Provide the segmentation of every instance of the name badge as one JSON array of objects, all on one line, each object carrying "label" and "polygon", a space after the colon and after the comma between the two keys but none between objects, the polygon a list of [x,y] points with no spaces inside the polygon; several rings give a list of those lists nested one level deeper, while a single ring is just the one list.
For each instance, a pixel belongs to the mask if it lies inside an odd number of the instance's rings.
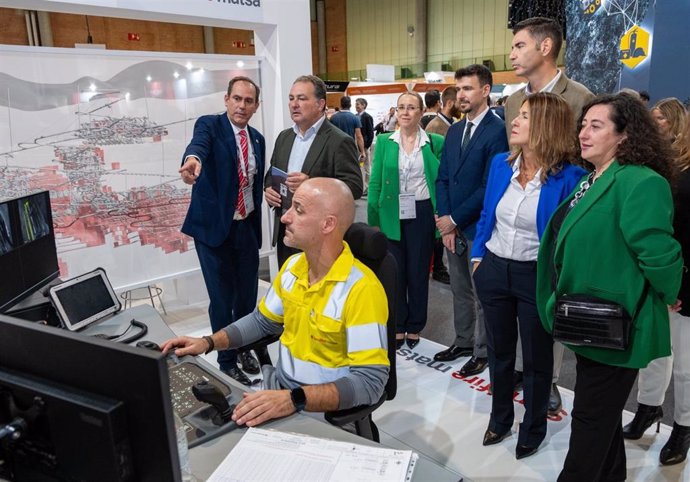
[{"label": "name badge", "polygon": [[253,194],[251,187],[247,187],[242,190],[244,203],[245,211],[248,214],[254,210]]},{"label": "name badge", "polygon": [[403,220],[406,219],[416,219],[416,206],[415,195],[412,193],[407,193],[405,194],[399,194],[399,219]]}]

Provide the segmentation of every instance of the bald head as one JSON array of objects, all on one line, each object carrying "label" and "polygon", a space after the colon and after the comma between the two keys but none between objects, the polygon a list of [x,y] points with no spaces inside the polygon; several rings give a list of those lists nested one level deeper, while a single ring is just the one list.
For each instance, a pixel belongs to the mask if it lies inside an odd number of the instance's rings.
[{"label": "bald head", "polygon": [[354,221],[355,213],[355,205],[352,193],[348,186],[343,182],[337,179],[321,177],[309,179],[302,184],[301,188],[309,189],[314,198],[322,210],[323,216],[335,216],[337,219],[337,225],[339,233],[342,237]]},{"label": "bald head", "polygon": [[345,183],[339,180],[331,178],[312,178],[303,182],[294,193],[291,208],[281,217],[281,222],[286,225],[284,241],[285,245],[302,250],[307,253],[311,250],[317,250],[325,245],[330,246],[334,249],[340,249],[344,235],[354,220],[355,207],[352,193]]}]

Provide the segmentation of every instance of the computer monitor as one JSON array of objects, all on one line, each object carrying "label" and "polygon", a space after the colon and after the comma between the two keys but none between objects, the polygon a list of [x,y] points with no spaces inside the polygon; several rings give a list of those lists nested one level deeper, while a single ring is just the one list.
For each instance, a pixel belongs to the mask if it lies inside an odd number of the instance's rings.
[{"label": "computer monitor", "polygon": [[101,481],[181,481],[167,366],[162,354],[0,315],[0,430],[9,423],[21,427],[23,419],[26,427],[16,441],[10,435],[0,440],[0,478],[18,481],[96,480]]},{"label": "computer monitor", "polygon": [[59,275],[59,270],[49,192],[43,191],[0,203],[0,274],[0,313],[5,312],[15,304],[32,293],[44,286]]}]

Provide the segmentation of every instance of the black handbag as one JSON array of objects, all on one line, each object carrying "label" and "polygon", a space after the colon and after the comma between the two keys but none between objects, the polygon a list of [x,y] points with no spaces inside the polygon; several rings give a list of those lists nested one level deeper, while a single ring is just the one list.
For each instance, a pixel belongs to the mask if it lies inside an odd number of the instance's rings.
[{"label": "black handbag", "polygon": [[625,308],[616,303],[593,296],[577,294],[573,295],[563,295],[557,298],[556,303],[553,330],[554,340],[572,345],[588,346],[618,350],[624,350],[628,347],[632,325],[632,318]]}]

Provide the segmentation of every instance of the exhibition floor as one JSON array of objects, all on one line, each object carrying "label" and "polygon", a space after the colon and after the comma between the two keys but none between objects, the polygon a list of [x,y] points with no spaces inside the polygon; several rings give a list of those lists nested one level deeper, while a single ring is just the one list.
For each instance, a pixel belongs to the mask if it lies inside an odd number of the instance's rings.
[{"label": "exhibition floor", "polygon": [[[407,448],[423,454],[472,481],[551,481],[556,479],[567,450],[570,431],[570,414],[573,398],[572,391],[562,388],[563,408],[560,419],[549,421],[547,438],[535,456],[517,461],[514,454],[517,437],[517,421],[513,429],[514,435],[496,446],[482,447],[481,440],[488,423],[491,401],[488,391],[488,370],[480,375],[464,379],[455,373],[468,358],[461,358],[449,364],[433,362],[433,354],[442,349],[442,345],[423,338],[413,351],[405,347],[397,352],[398,392],[396,398],[377,410],[374,417],[380,431],[382,443],[390,447]],[[658,435],[651,429],[638,441],[626,441],[628,464],[628,481],[690,481],[690,468],[685,464],[662,468],[658,462],[658,455],[671,430],[669,426],[663,424]],[[168,315],[164,317],[173,331],[180,334],[197,336],[210,333],[205,304],[183,305],[166,300]],[[516,420],[522,418],[522,393],[516,395]],[[632,413],[624,412],[624,424],[632,418]],[[275,345],[270,348],[273,359],[277,358]],[[215,362],[215,356],[208,356],[209,361]],[[261,288],[266,289],[266,282],[261,282]]]}]

